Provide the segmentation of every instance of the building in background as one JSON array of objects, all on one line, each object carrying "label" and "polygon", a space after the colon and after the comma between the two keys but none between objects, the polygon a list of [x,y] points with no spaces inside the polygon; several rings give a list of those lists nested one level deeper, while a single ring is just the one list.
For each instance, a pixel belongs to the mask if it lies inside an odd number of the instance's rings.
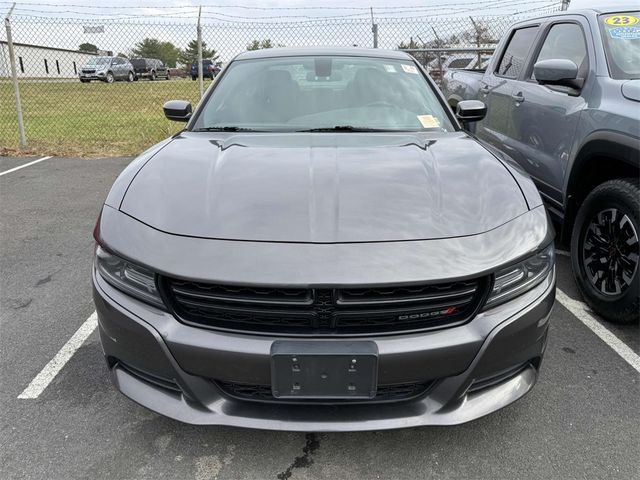
[{"label": "building in background", "polygon": [[[14,52],[18,77],[39,78],[56,78],[67,79],[77,77],[78,71],[90,58],[95,57],[96,53],[56,48],[54,47],[34,45],[14,42]],[[11,77],[9,58],[8,46],[6,41],[0,41],[0,77]]]}]

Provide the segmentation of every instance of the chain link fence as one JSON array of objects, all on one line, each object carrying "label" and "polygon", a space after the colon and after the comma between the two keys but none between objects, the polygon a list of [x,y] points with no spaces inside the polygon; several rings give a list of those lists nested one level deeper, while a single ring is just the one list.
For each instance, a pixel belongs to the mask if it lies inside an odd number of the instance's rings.
[{"label": "chain link fence", "polygon": [[[12,36],[17,80],[22,106],[27,151],[64,155],[91,155],[134,154],[177,131],[181,126],[164,119],[161,109],[163,102],[172,99],[184,99],[196,104],[200,95],[197,81],[192,80],[198,73],[197,17],[173,19],[78,19],[17,16],[7,21]],[[236,55],[248,49],[306,46],[353,46],[408,50],[437,81],[448,68],[483,68],[501,36],[512,23],[532,15],[542,15],[554,10],[549,8],[514,16],[455,16],[355,19],[324,19],[304,21],[211,21],[204,18],[201,23],[203,68],[206,89],[215,73]],[[20,150],[20,142],[7,34],[4,30],[0,36],[0,154]],[[141,62],[141,58],[153,59],[161,62]],[[80,81],[84,71],[86,82]]]}]

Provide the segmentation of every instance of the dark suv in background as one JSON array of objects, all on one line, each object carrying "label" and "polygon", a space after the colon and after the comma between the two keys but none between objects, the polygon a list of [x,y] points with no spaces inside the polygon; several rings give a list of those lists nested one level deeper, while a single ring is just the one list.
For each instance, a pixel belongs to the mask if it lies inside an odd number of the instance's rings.
[{"label": "dark suv in background", "polygon": [[156,80],[158,78],[170,79],[170,74],[168,69],[161,60],[146,58],[139,58],[135,59],[131,59],[130,61],[134,68],[135,79],[137,80],[141,78],[147,78],[152,81]]},{"label": "dark suv in background", "polygon": [[[221,68],[215,64],[215,61],[210,59],[205,59],[202,61],[203,69],[203,78],[207,78],[212,79],[220,72]],[[194,82],[198,77],[198,61],[192,63],[190,71],[191,77]]]}]

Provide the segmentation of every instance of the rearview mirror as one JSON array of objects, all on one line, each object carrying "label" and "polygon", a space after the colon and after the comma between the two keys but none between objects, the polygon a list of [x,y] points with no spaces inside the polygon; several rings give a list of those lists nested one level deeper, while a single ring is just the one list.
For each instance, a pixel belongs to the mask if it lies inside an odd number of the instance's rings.
[{"label": "rearview mirror", "polygon": [[181,100],[172,100],[166,102],[163,106],[164,113],[166,118],[173,121],[187,122],[190,118],[192,113],[192,108],[191,104],[187,101]]},{"label": "rearview mirror", "polygon": [[535,79],[539,84],[548,85],[554,85],[565,86],[581,89],[585,80],[578,78],[578,66],[572,60],[566,59],[549,59],[537,62],[534,66],[534,73]]},{"label": "rearview mirror", "polygon": [[485,118],[487,111],[487,107],[482,101],[474,100],[462,100],[457,104],[456,111],[456,116],[459,121],[464,124],[480,121]]}]

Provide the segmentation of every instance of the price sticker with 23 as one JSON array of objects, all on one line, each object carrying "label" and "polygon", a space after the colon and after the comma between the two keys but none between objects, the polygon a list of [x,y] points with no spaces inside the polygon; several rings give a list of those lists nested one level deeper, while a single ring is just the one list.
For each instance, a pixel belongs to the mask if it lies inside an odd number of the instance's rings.
[{"label": "price sticker with 23", "polygon": [[615,15],[607,17],[604,21],[607,25],[614,26],[629,26],[637,24],[640,20],[638,17],[631,15]]}]

